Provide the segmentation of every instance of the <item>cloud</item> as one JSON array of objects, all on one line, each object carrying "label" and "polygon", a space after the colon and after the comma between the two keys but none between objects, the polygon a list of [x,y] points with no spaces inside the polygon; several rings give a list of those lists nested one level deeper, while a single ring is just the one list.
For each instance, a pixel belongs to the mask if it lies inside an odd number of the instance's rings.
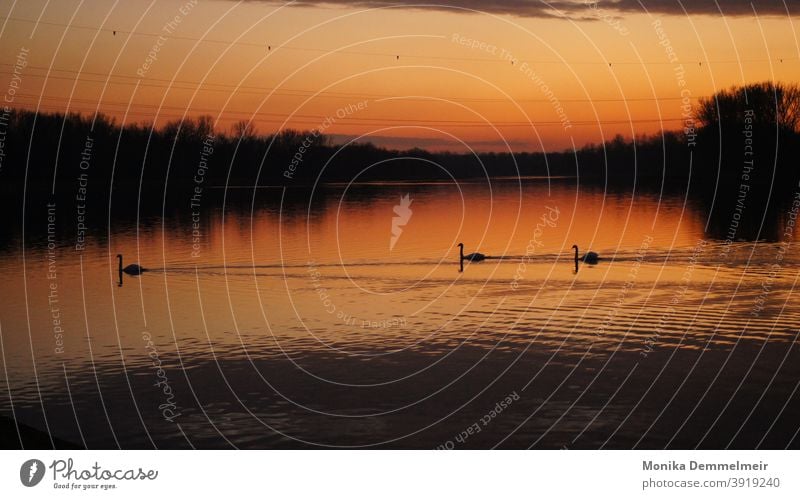
[{"label": "cloud", "polygon": [[599,0],[593,3],[586,0],[556,0],[552,1],[532,0],[443,0],[414,3],[410,2],[402,3],[390,0],[304,0],[294,4],[308,6],[336,6],[366,8],[383,7],[391,7],[409,9],[434,9],[455,12],[465,12],[474,11],[525,17],[567,17],[575,19],[592,19],[592,3],[597,9],[625,14],[645,13],[671,15],[698,15],[702,14],[734,16],[753,16],[754,9],[759,16],[787,16],[787,7],[783,0]]}]

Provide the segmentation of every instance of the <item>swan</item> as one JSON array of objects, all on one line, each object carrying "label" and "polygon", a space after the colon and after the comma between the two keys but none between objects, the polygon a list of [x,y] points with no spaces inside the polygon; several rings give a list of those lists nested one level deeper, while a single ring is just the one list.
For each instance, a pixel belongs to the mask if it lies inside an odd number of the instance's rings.
[{"label": "swan", "polygon": [[133,275],[137,276],[149,270],[144,268],[137,264],[132,264],[127,266],[123,268],[123,259],[121,254],[118,254],[117,256],[119,263],[119,272],[121,273],[123,272],[129,275]]},{"label": "swan", "polygon": [[483,254],[477,252],[466,255],[464,255],[464,244],[459,242],[460,254],[460,260],[461,270],[463,273],[463,265],[464,261],[479,262],[485,260],[487,257]]},{"label": "swan", "polygon": [[587,252],[583,257],[579,257],[579,249],[577,245],[573,245],[572,247],[575,251],[575,259],[576,265],[579,260],[585,263],[590,264],[597,264],[600,259],[599,255],[595,252],[591,251]]}]

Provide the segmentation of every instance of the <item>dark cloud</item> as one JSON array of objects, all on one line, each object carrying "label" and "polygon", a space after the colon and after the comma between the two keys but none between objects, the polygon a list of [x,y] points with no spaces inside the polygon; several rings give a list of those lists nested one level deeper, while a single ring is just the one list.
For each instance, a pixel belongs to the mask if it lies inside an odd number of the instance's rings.
[{"label": "dark cloud", "polygon": [[[754,8],[759,16],[787,15],[787,4],[782,0],[601,0],[594,2],[579,0],[558,0],[545,2],[540,0],[444,0],[429,3],[401,2],[387,0],[304,0],[295,5],[334,5],[364,8],[377,7],[418,8],[457,11],[467,11],[472,10],[497,14],[506,14],[524,17],[567,17],[577,19],[592,19],[591,2],[599,9],[625,14],[649,12],[653,14],[695,15],[702,14],[737,16],[753,16]],[[795,14],[790,7],[788,12]]]}]

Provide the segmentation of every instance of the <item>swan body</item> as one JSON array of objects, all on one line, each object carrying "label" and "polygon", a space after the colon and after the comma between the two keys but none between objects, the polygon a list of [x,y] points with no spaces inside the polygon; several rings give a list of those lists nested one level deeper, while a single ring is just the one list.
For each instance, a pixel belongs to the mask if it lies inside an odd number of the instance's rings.
[{"label": "swan body", "polygon": [[117,256],[119,263],[119,273],[125,273],[131,275],[137,276],[147,271],[148,270],[137,264],[131,264],[123,268],[122,254],[118,254]]},{"label": "swan body", "polygon": [[466,255],[464,255],[464,244],[459,242],[460,254],[460,260],[461,270],[463,273],[463,265],[464,261],[477,262],[483,261],[487,258],[486,255],[477,252]]},{"label": "swan body", "polygon": [[577,245],[573,245],[573,249],[575,250],[575,260],[577,264],[578,260],[588,264],[597,264],[600,258],[597,252],[589,251],[581,257],[579,257],[579,250]]},{"label": "swan body", "polygon": [[466,255],[462,258],[465,260],[476,262],[482,261],[486,259],[486,256],[480,253],[472,253],[467,255]]}]

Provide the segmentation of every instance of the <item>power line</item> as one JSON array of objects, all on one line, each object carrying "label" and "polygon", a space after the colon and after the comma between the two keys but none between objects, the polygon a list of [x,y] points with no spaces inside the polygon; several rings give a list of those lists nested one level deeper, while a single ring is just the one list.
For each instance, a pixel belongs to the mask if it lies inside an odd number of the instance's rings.
[{"label": "power line", "polygon": [[[518,127],[561,126],[565,124],[561,121],[542,121],[529,123],[524,121],[506,122],[484,122],[464,120],[433,120],[390,118],[357,118],[350,117],[338,120],[336,124],[343,124],[373,127],[377,125],[386,126],[434,126],[442,126],[460,128],[489,128],[494,127],[501,128]],[[684,118],[662,118],[600,121],[592,120],[570,121],[571,125],[582,126],[621,125],[651,123],[682,122]],[[287,124],[303,124],[313,126],[319,126],[322,122],[331,117],[319,115],[297,115],[299,119],[291,118]],[[223,114],[228,115],[232,114],[249,118],[255,116],[286,116],[279,113],[256,113],[240,111],[231,111]],[[159,113],[160,118],[185,118],[183,113]],[[64,112],[63,107],[49,104],[38,106],[42,109]],[[286,119],[259,119],[259,122],[275,124],[283,124]],[[154,114],[137,111],[129,111],[128,115],[148,117],[152,118]]]},{"label": "power line", "polygon": [[[143,79],[132,75],[114,74],[56,68],[51,69],[42,67],[29,65],[28,68],[35,70],[74,74],[73,78],[57,75],[25,74],[32,77],[103,84],[114,84],[134,86],[186,90],[195,90],[202,87],[204,91],[221,92],[227,92],[231,90],[241,93],[261,95],[265,92],[271,92],[276,95],[297,97],[311,96],[342,99],[363,98],[374,99],[395,98],[403,96],[387,94],[364,94],[360,93],[327,91],[319,92],[313,90],[264,87],[207,82],[196,82],[185,80],[172,80],[148,77]],[[571,98],[559,99],[560,102],[635,102],[680,101],[683,97],[635,97],[629,98],[621,97],[619,98]],[[464,102],[509,102],[509,99],[493,98],[455,97],[431,97],[436,98]],[[513,102],[534,102],[543,103],[552,102],[548,99],[513,99]],[[413,97],[405,100],[430,101],[427,97]],[[117,78],[126,79],[131,81],[108,82],[108,78]],[[91,79],[83,78],[84,75],[101,77],[106,79]],[[0,63],[0,66],[13,67],[12,64]],[[158,85],[147,82],[166,83],[168,85]],[[0,74],[10,75],[12,73],[0,71]],[[222,88],[203,88],[203,86],[218,87]]]},{"label": "power line", "polygon": [[[374,118],[354,118],[358,120],[387,122],[385,121],[395,121],[451,123],[483,123],[473,120],[433,120],[380,117]],[[287,113],[256,112],[241,110],[227,110],[222,114],[238,114],[250,116],[271,116],[284,117]],[[136,104],[136,108],[146,108],[156,110],[167,109],[165,110],[183,111],[187,109],[185,107],[165,105],[161,106],[153,104]],[[127,108],[130,103],[119,101],[103,101],[99,105],[117,106]],[[329,116],[317,115],[312,115],[294,114],[293,118],[303,118],[325,120]],[[88,99],[74,98],[69,100],[72,102],[94,105],[98,104],[97,100]],[[219,113],[219,109],[201,108],[190,108],[193,112],[208,113]],[[494,123],[522,125],[528,124],[528,121],[508,122],[489,122]],[[39,96],[31,94],[17,94],[17,96],[36,100]],[[62,100],[57,97],[41,97],[47,100]],[[667,121],[682,120],[682,118],[666,118],[662,121]],[[647,119],[648,122],[656,119]],[[626,119],[624,122],[629,123]]]},{"label": "power line", "polygon": [[[266,42],[252,42],[190,37],[170,34],[169,39],[215,44],[248,46],[261,48],[271,52],[276,52],[281,50],[311,52],[326,54],[341,54],[377,57],[397,60],[408,59],[434,60],[489,63],[494,63],[508,65],[520,64],[547,65],[601,65],[613,67],[615,65],[667,65],[674,66],[676,62],[664,61],[611,61],[607,60],[589,61],[531,60],[516,60],[512,62],[504,59],[448,56],[439,56],[410,53],[359,51],[330,49],[273,44]],[[125,34],[144,37],[164,37],[164,32],[157,33],[69,24],[12,17],[0,18],[8,21],[91,31],[96,32],[100,31],[110,33],[114,36],[118,34]],[[700,67],[704,64],[740,64],[783,63],[797,61],[797,56],[762,59],[698,60],[677,61],[686,65],[696,65]],[[446,37],[439,35],[413,35],[441,39]]]},{"label": "power line", "polygon": [[[269,52],[284,50],[322,53],[331,54],[341,54],[384,57],[396,59],[400,57],[434,59],[449,59],[441,56],[421,56],[414,54],[405,54],[347,50],[334,50],[318,48],[281,45],[273,45],[267,42],[259,43],[255,42],[224,40],[205,38],[199,38],[170,34],[169,39],[206,43],[219,44],[228,46],[233,45],[250,46],[265,49]],[[33,24],[85,30],[96,32],[100,31],[110,33],[115,37],[117,33],[145,37],[164,37],[164,33],[143,32],[111,28],[104,28],[81,25],[70,25],[61,23],[9,17],[5,20]],[[454,58],[454,60],[476,60],[486,62],[499,62],[491,59]],[[444,38],[440,35],[413,35],[419,37]]]}]

